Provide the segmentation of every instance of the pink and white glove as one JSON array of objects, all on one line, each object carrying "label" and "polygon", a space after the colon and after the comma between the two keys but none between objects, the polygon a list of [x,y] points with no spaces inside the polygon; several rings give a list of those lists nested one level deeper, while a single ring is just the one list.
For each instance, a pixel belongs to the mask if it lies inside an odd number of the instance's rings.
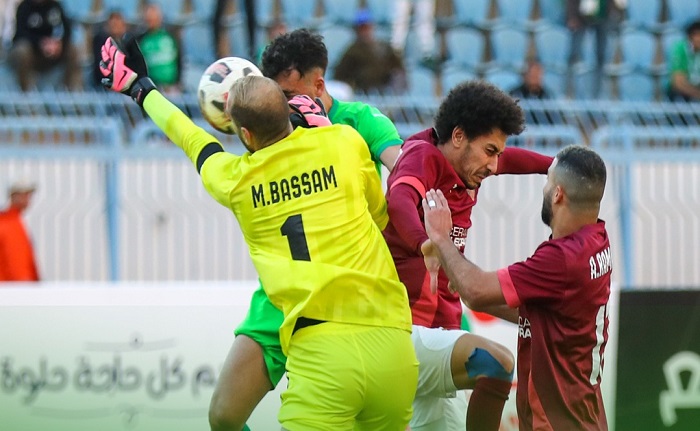
[{"label": "pink and white glove", "polygon": [[148,76],[145,60],[135,38],[131,37],[120,41],[109,36],[101,49],[100,71],[104,77],[101,82],[105,88],[131,96],[141,106],[144,98],[155,86]]},{"label": "pink and white glove", "polygon": [[299,127],[310,128],[328,126],[332,124],[327,117],[323,104],[319,98],[312,100],[308,95],[297,95],[287,102],[293,112],[290,115],[290,120],[294,128]]}]

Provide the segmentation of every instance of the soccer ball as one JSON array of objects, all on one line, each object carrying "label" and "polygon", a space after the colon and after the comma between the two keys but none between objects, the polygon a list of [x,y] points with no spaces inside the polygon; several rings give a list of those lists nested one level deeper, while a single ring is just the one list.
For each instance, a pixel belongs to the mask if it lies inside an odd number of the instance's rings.
[{"label": "soccer ball", "polygon": [[243,58],[235,57],[226,57],[213,62],[204,72],[200,80],[198,88],[198,101],[201,113],[210,125],[220,132],[228,134],[234,134],[231,120],[226,117],[225,108],[229,90],[235,81],[247,75],[255,75],[262,76],[261,71],[251,62]]}]

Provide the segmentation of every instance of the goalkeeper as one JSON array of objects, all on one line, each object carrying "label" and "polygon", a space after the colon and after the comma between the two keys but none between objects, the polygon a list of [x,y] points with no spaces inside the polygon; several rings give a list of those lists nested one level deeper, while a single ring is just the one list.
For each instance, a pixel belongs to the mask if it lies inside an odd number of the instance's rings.
[{"label": "goalkeeper", "polygon": [[[278,85],[268,78],[250,75],[235,82],[230,90],[226,108],[235,130],[249,152],[241,156],[226,153],[214,137],[199,128],[158,92],[148,76],[142,54],[133,38],[123,45],[110,37],[102,48],[101,70],[105,87],[131,96],[176,145],[182,148],[200,174],[204,187],[219,203],[231,209],[239,222],[252,259],[270,301],[284,313],[279,339],[287,360],[289,388],[283,393],[279,421],[286,430],[404,430],[410,418],[412,400],[416,390],[418,366],[410,337],[411,319],[406,292],[398,277],[381,231],[388,221],[381,184],[363,140],[352,128],[343,125],[292,129],[286,97]],[[311,103],[299,103],[312,123],[319,124],[320,109]]]}]

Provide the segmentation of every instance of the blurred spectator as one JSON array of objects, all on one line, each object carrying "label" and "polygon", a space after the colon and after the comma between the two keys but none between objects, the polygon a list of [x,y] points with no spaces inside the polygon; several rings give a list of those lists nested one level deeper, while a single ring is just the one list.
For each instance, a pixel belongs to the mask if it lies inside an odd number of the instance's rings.
[{"label": "blurred spectator", "polygon": [[[222,30],[225,24],[224,21],[226,14],[226,9],[230,0],[217,0],[213,17],[213,32],[216,50],[217,58],[227,57],[231,55],[227,50],[228,42],[224,43],[222,39]],[[257,59],[256,37],[257,23],[256,15],[255,0],[243,0],[243,7],[246,19],[246,27],[248,42],[248,51],[247,55],[249,60],[254,61]]]},{"label": "blurred spectator", "polygon": [[281,19],[274,19],[266,28],[266,36],[267,38],[264,44],[261,45],[256,56],[257,64],[260,65],[262,64],[262,55],[267,45],[273,40],[277,37],[283,34],[287,33],[288,29],[286,23]]},{"label": "blurred spectator", "polygon": [[33,183],[25,181],[19,181],[12,184],[8,189],[9,207],[0,213],[0,282],[7,281],[38,281],[39,277],[32,244],[21,217],[29,205],[33,194],[36,188]]},{"label": "blurred spectator", "polygon": [[92,69],[93,85],[98,88],[102,88],[101,80],[103,76],[99,68],[99,63],[101,60],[101,48],[105,41],[110,37],[117,39],[121,39],[127,31],[128,27],[127,23],[121,12],[115,11],[111,11],[104,25],[94,36],[92,42]]},{"label": "blurred spectator", "polygon": [[407,90],[406,72],[401,58],[394,50],[389,43],[376,39],[374,32],[374,23],[370,12],[366,9],[362,9],[357,12],[353,25],[357,37],[345,51],[335,68],[334,79],[348,83],[356,91],[360,90],[365,92],[378,91],[382,93],[401,93]]},{"label": "blurred spectator", "polygon": [[435,53],[435,37],[436,33],[435,12],[436,5],[434,0],[394,0],[393,8],[395,12],[392,28],[391,44],[395,51],[405,59],[404,52],[410,24],[411,22],[411,12],[413,12],[420,50],[422,58],[419,64],[432,70],[436,70],[439,64],[438,56]]},{"label": "blurred spectator", "polygon": [[9,50],[15,31],[15,24],[16,12],[19,0],[0,0],[0,53],[3,53]]},{"label": "blurred spectator", "polygon": [[523,73],[522,81],[520,85],[510,90],[510,95],[515,98],[522,99],[548,99],[552,98],[551,94],[546,88],[543,82],[544,71],[543,66],[537,59],[531,59],[527,62],[525,70]]},{"label": "blurred spectator", "polygon": [[180,92],[180,87],[182,64],[181,49],[177,38],[163,26],[163,16],[159,4],[146,4],[143,14],[143,18],[146,28],[145,32],[138,37],[138,42],[145,59],[148,68],[149,76],[164,92]]},{"label": "blurred spectator", "polygon": [[70,23],[59,2],[52,0],[22,0],[17,7],[16,20],[16,29],[10,53],[10,60],[17,76],[21,88],[24,92],[36,86],[37,72],[45,72],[60,65],[64,67],[64,85],[73,90],[78,90],[82,88],[82,77],[78,50],[71,43],[71,30]]},{"label": "blurred spectator", "polygon": [[695,21],[687,26],[686,31],[687,37],[674,43],[669,52],[668,64],[670,74],[668,88],[668,97],[673,101],[696,101],[700,100],[700,21]]},{"label": "blurred spectator", "polygon": [[582,47],[584,38],[588,30],[593,31],[595,36],[595,50],[596,62],[594,73],[592,93],[592,97],[600,97],[604,65],[606,60],[607,44],[610,33],[618,30],[619,24],[624,16],[627,0],[566,0],[566,24],[571,33],[567,77],[567,89],[572,89],[574,70],[574,65],[582,59]]}]

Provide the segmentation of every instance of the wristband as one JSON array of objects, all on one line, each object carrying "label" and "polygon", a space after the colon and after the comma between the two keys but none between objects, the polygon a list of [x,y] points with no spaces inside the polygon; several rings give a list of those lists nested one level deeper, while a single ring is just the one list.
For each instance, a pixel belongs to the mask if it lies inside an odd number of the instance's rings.
[{"label": "wristband", "polygon": [[149,92],[156,89],[156,87],[152,80],[148,77],[144,77],[137,80],[132,86],[130,92],[131,97],[138,105],[142,107],[145,98]]}]

